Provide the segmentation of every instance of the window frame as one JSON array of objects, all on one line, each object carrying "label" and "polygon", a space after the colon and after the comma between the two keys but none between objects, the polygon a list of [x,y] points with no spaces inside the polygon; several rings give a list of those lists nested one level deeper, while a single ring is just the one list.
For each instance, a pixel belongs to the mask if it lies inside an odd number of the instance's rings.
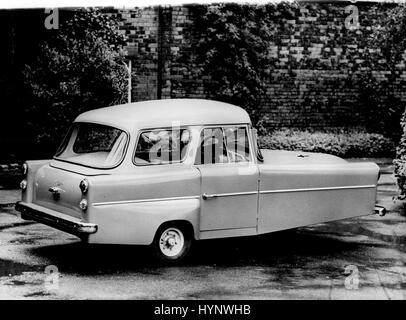
[{"label": "window frame", "polygon": [[[198,138],[198,142],[196,147],[196,151],[194,156],[193,165],[215,165],[236,164],[238,165],[250,163],[255,163],[253,156],[252,149],[253,151],[252,144],[252,139],[249,128],[248,124],[244,123],[245,124],[237,124],[215,125],[205,125],[200,128]],[[243,127],[246,131],[249,143],[249,161],[243,162],[230,162],[229,156],[228,158],[228,162],[220,163],[199,163],[201,164],[196,163],[197,152],[199,147],[199,145],[201,142],[201,136],[202,132],[204,129],[213,128],[219,128],[222,130],[223,136],[223,141],[226,142],[226,138],[224,130],[224,128],[236,128]],[[228,152],[227,143],[225,143],[227,154]]]},{"label": "window frame", "polygon": [[180,130],[187,130],[189,133],[189,138],[190,136],[189,142],[187,145],[187,149],[185,153],[185,155],[181,160],[174,162],[173,162],[154,164],[151,163],[143,164],[136,163],[135,158],[135,156],[140,137],[143,133],[158,130],[163,130],[174,131],[173,127],[157,127],[139,130],[138,132],[136,141],[132,155],[132,162],[135,166],[140,167],[153,166],[170,165],[183,164],[188,157],[188,153],[190,152],[190,147],[192,143],[192,132],[188,126],[181,126],[176,128]]},{"label": "window frame", "polygon": [[[95,122],[81,121],[73,122],[57,150],[55,155],[51,158],[54,160],[72,164],[89,168],[100,170],[109,170],[114,169],[120,166],[123,162],[126,157],[130,143],[131,136],[129,132],[125,129],[112,125],[104,123]],[[58,156],[63,153],[64,149],[63,150],[59,150],[64,143],[66,142],[65,149],[70,140],[67,141],[69,135],[69,140],[73,130],[73,126],[77,124],[93,124],[105,126],[120,130],[126,134],[126,144],[121,158],[116,165],[112,166],[102,167],[93,166],[74,162],[67,160],[59,158]]]}]

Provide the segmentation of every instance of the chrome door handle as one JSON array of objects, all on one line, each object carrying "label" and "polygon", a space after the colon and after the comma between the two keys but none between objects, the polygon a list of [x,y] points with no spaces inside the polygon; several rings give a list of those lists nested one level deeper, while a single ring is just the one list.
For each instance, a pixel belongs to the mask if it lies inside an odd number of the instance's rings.
[{"label": "chrome door handle", "polygon": [[206,200],[213,199],[217,197],[216,195],[211,195],[204,193],[202,196],[203,199]]}]

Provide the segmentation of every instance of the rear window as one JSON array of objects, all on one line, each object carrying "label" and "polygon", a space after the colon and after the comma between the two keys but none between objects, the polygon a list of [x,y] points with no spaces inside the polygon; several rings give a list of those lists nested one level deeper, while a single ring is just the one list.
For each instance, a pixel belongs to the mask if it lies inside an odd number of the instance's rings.
[{"label": "rear window", "polygon": [[77,164],[99,168],[109,168],[118,165],[123,159],[128,138],[126,133],[119,129],[105,125],[89,123],[75,123],[70,130],[64,140],[61,146],[57,152],[55,158]]}]

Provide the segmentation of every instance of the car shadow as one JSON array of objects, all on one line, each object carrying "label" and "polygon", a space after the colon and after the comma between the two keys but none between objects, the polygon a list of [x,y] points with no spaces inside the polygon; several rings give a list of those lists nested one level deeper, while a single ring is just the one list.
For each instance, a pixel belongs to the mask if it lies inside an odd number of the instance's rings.
[{"label": "car shadow", "polygon": [[343,241],[337,238],[332,238],[323,233],[311,232],[304,230],[293,232],[289,230],[252,237],[234,238],[215,240],[208,240],[198,243],[192,255],[191,263],[214,263],[218,266],[239,265],[273,265],[281,263],[301,264],[303,261],[315,256],[328,258],[343,254],[351,254],[360,250],[360,244],[353,242]]},{"label": "car shadow", "polygon": [[[282,264],[294,265],[299,266],[316,256],[320,259],[328,259],[342,255],[354,255],[362,245],[356,242],[341,241],[340,239],[327,237],[319,233],[304,231],[293,232],[279,232],[261,236],[222,239],[198,241],[194,243],[192,250],[187,258],[179,263],[175,267],[182,268],[207,266],[212,267],[241,267],[257,265],[273,267]],[[45,258],[58,267],[59,271],[65,273],[88,275],[107,274],[116,274],[130,272],[141,274],[161,274],[165,269],[174,267],[166,265],[154,259],[149,248],[145,246],[106,245],[88,245],[77,242],[67,244],[46,246],[30,249],[31,254]]]}]

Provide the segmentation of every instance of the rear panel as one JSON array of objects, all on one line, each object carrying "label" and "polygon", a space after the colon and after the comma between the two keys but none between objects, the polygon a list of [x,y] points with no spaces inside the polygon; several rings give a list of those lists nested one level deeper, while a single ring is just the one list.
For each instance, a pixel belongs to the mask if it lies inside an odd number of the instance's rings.
[{"label": "rear panel", "polygon": [[36,174],[39,168],[40,168],[45,165],[48,165],[51,160],[29,160],[31,161],[26,161],[26,162],[28,169],[26,176],[24,178],[27,182],[27,188],[24,190],[22,190],[22,195],[21,199],[23,202],[32,203],[35,190],[35,184]]},{"label": "rear panel", "polygon": [[[53,167],[49,165],[45,165],[38,170],[35,176],[34,186],[35,185],[33,196],[33,203],[77,218],[82,218],[82,211],[79,206],[82,196],[79,186],[80,182],[84,177],[83,175],[58,168]],[[57,188],[59,196],[50,191],[50,188]]]}]

